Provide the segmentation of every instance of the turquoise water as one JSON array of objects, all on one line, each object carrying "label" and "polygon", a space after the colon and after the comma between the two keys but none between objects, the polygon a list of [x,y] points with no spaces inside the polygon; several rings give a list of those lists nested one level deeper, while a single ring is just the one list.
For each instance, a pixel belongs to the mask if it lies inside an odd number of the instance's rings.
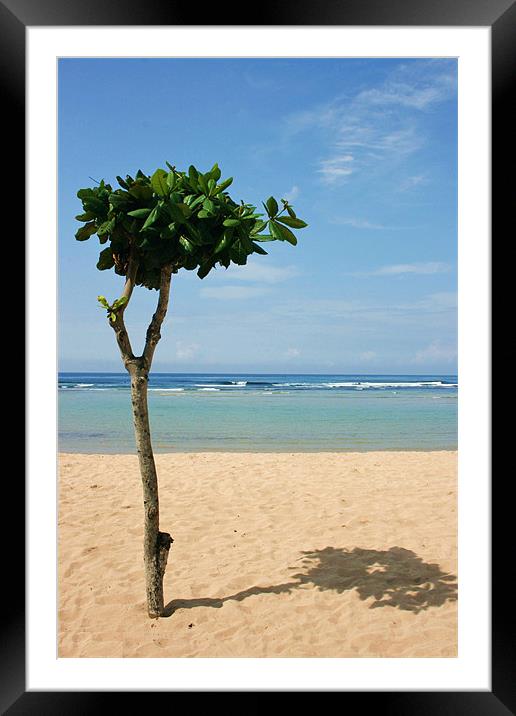
[{"label": "turquoise water", "polygon": [[[155,452],[192,451],[320,451],[411,450],[449,450],[457,448],[457,376],[260,375],[179,374],[151,374],[149,385],[149,405],[153,444]],[[60,373],[59,378],[59,450],[66,452],[101,453],[135,453],[128,375],[124,374]]]}]

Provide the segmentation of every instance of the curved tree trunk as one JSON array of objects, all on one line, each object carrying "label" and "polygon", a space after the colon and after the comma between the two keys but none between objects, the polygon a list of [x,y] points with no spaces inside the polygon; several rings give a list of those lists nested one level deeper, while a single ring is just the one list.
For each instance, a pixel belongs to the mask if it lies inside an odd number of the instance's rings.
[{"label": "curved tree trunk", "polygon": [[158,482],[150,435],[147,396],[148,372],[143,358],[132,360],[128,367],[131,378],[131,396],[136,444],[142,481],[144,508],[144,560],[148,615],[153,618],[161,616],[164,609],[163,580],[170,546],[173,540],[169,534],[159,531],[159,511]]}]

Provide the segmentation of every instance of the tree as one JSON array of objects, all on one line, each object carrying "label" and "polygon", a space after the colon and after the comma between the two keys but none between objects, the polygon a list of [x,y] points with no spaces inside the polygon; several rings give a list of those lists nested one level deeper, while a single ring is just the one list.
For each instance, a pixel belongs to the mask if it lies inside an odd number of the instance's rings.
[{"label": "tree", "polygon": [[[164,614],[163,579],[172,537],[159,529],[158,481],[150,435],[147,399],[148,378],[162,323],[167,311],[172,274],[176,274],[180,269],[196,270],[202,280],[216,264],[229,268],[230,263],[245,265],[250,254],[267,254],[260,243],[277,240],[296,245],[297,240],[291,229],[300,229],[308,225],[297,217],[291,205],[283,198],[281,211],[273,196],[263,204],[267,216],[256,212],[256,206],[234,201],[226,191],[232,182],[232,178],[221,181],[221,172],[217,164],[204,174],[191,165],[188,172],[181,172],[167,162],[168,171],[159,167],[150,177],[139,170],[134,177],[116,177],[120,188],[114,189],[102,180],[96,187],[80,189],[77,193],[85,211],[75,218],[83,224],[74,237],[83,242],[96,233],[101,244],[108,244],[100,253],[97,265],[98,270],[112,269],[125,279],[123,294],[111,304],[102,295],[97,299],[107,312],[108,322],[114,331],[123,362],[131,378],[131,396],[135,437],[143,488],[144,514],[144,559],[148,615],[154,618]],[[157,306],[147,330],[143,354],[135,356],[123,318],[136,285],[159,291]]]}]

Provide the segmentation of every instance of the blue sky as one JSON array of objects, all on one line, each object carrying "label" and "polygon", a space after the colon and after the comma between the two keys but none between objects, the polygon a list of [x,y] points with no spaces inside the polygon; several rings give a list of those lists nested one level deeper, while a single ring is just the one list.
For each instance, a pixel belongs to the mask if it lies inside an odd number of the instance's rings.
[{"label": "blue sky", "polygon": [[[217,161],[224,177],[233,176],[232,196],[258,205],[270,195],[289,199],[309,227],[298,233],[298,247],[276,242],[266,245],[269,255],[252,257],[247,266],[216,269],[201,282],[193,272],[182,271],[173,278],[170,306],[152,370],[178,372],[455,373],[457,369],[457,97],[455,60],[391,59],[64,59],[59,61],[59,366],[61,370],[123,371],[113,334],[95,300],[98,293],[113,299],[121,293],[122,277],[95,268],[100,247],[96,236],[83,243],[73,239],[81,206],[75,191],[103,178],[114,185],[116,174],[151,173],[167,160],[182,170],[193,164],[206,171]],[[158,294],[139,287],[125,315],[135,352],[139,352]]]}]

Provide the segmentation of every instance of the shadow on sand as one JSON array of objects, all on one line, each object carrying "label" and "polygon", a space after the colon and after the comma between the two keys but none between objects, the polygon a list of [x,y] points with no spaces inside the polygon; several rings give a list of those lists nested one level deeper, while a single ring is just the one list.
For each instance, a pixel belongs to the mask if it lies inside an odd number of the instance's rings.
[{"label": "shadow on sand", "polygon": [[438,607],[449,601],[457,601],[457,579],[454,575],[443,572],[437,564],[426,563],[412,551],[399,547],[393,547],[384,551],[356,548],[350,550],[327,547],[320,550],[302,552],[301,562],[303,571],[292,575],[293,581],[271,586],[257,586],[220,598],[176,599],[167,604],[164,616],[171,616],[176,610],[198,607],[221,608],[226,601],[242,601],[254,595],[289,593],[296,589],[309,585],[321,591],[331,590],[340,593],[355,589],[362,600],[375,598],[368,608],[393,607],[416,614],[431,607]]}]

